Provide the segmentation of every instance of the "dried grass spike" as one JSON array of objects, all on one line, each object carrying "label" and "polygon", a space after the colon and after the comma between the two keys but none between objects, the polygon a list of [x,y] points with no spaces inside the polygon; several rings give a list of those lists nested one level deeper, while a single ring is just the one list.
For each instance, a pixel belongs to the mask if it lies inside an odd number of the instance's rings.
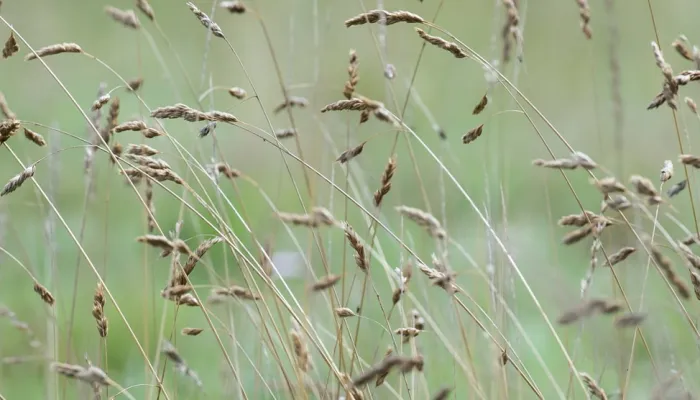
[{"label": "dried grass spike", "polygon": [[587,237],[593,232],[594,224],[589,224],[570,232],[565,235],[562,240],[562,244],[569,245],[574,244]]},{"label": "dried grass spike", "polygon": [[591,376],[586,373],[580,373],[581,380],[582,380],[588,389],[590,395],[595,398],[599,400],[609,400],[606,393]]},{"label": "dried grass spike", "polygon": [[237,14],[241,14],[246,12],[246,8],[245,4],[241,1],[239,0],[234,0],[232,1],[223,1],[219,3],[220,7],[227,9],[229,12]]},{"label": "dried grass spike", "polygon": [[28,179],[34,176],[35,170],[35,166],[36,165],[32,164],[19,174],[12,178],[4,187],[0,193],[0,197],[6,195],[14,191],[18,188]]},{"label": "dried grass spike", "polygon": [[616,328],[624,328],[635,327],[641,324],[646,318],[648,314],[641,312],[632,312],[621,315],[615,319],[615,324],[614,322]]},{"label": "dried grass spike", "polygon": [[308,105],[308,100],[302,97],[290,96],[284,102],[276,107],[273,112],[276,114],[282,111],[287,108],[295,108],[293,107],[302,108],[306,108]]},{"label": "dried grass spike", "polygon": [[8,140],[12,136],[13,136],[20,127],[20,122],[16,120],[5,120],[0,122],[0,143],[3,143]]},{"label": "dried grass spike", "polygon": [[696,168],[700,168],[700,157],[698,157],[693,155],[685,154],[679,156],[679,159],[681,163],[692,166]]},{"label": "dried grass spike", "polygon": [[472,129],[465,134],[462,138],[462,142],[465,144],[471,143],[479,137],[481,136],[483,129],[484,124],[481,124],[475,128]]},{"label": "dried grass spike", "polygon": [[624,193],[626,190],[624,186],[614,177],[606,177],[597,180],[591,179],[591,183],[597,187],[601,193],[606,195],[612,193]]},{"label": "dried grass spike", "polygon": [[401,215],[411,220],[420,226],[426,229],[433,238],[444,239],[447,235],[440,223],[434,216],[422,210],[416,208],[405,206],[399,206],[395,208]]},{"label": "dried grass spike", "polygon": [[296,363],[300,371],[307,372],[311,369],[310,356],[308,350],[301,334],[301,333],[296,330],[291,330],[290,335],[292,342],[296,358]]},{"label": "dried grass spike", "polygon": [[440,389],[438,392],[435,393],[431,399],[432,400],[447,400],[450,394],[453,390],[452,388],[446,388],[448,387]]},{"label": "dried grass spike", "polygon": [[559,169],[566,169],[571,170],[575,169],[579,167],[579,163],[574,160],[563,158],[565,159],[546,160],[540,159],[536,159],[532,161],[533,165],[542,167],[546,168]]},{"label": "dried grass spike", "polygon": [[339,275],[328,275],[321,278],[310,286],[310,289],[315,292],[325,290],[330,288],[343,278]]},{"label": "dried grass spike", "polygon": [[110,6],[106,6],[105,11],[112,19],[118,22],[127,27],[134,29],[140,29],[140,24],[138,18],[133,10],[121,10],[117,8]]},{"label": "dried grass spike", "polygon": [[357,156],[362,153],[364,147],[367,142],[365,142],[367,141],[363,142],[359,145],[344,152],[336,159],[336,161],[341,163],[345,163],[351,160]]},{"label": "dried grass spike", "polygon": [[451,53],[454,57],[459,58],[465,58],[469,55],[464,51],[455,43],[447,41],[439,37],[431,35],[427,33],[423,30],[419,28],[416,28],[416,31],[421,38],[427,42],[437,47],[447,51]]},{"label": "dried grass spike", "polygon": [[355,250],[355,258],[356,264],[360,270],[366,273],[368,272],[369,264],[365,254],[365,249],[357,234],[354,230],[349,224],[345,223],[343,228],[345,232],[345,235],[349,242],[351,247]]},{"label": "dried grass spike", "polygon": [[374,203],[376,207],[380,206],[383,199],[389,192],[391,188],[391,181],[393,177],[394,173],[396,169],[396,159],[393,157],[389,159],[381,178],[381,185],[379,189],[374,193]]},{"label": "dried grass spike", "polygon": [[633,175],[630,179],[630,183],[634,186],[637,192],[641,195],[653,197],[658,195],[658,193],[650,179],[637,175]]},{"label": "dried grass spike", "polygon": [[673,197],[675,196],[684,190],[687,184],[687,180],[683,180],[673,185],[667,192],[668,197]]},{"label": "dried grass spike", "polygon": [[141,155],[146,156],[152,156],[160,153],[159,151],[147,145],[143,144],[129,144],[126,151],[127,154]]},{"label": "dried grass spike", "polygon": [[586,154],[580,151],[572,152],[572,160],[577,163],[577,165],[586,170],[593,170],[598,166],[592,158]]},{"label": "dried grass spike", "polygon": [[[375,383],[375,387],[381,386],[384,382],[389,373],[389,369],[380,373],[377,375]],[[385,360],[392,355],[393,351],[392,347],[389,347],[385,353],[384,360]]]},{"label": "dried grass spike", "polygon": [[574,214],[561,217],[558,222],[558,225],[563,226],[575,226],[580,227],[584,226],[589,223],[593,222],[598,216],[594,213],[586,210],[581,214]]},{"label": "dried grass spike", "polygon": [[341,318],[345,318],[357,316],[355,312],[348,308],[344,307],[340,307],[335,309],[335,312],[337,316]]},{"label": "dried grass spike", "polygon": [[425,22],[423,18],[415,14],[405,11],[399,11],[391,12],[383,10],[372,10],[356,16],[345,21],[345,26],[348,27],[366,24],[380,23],[386,25],[390,25],[401,22],[412,23],[421,23]]},{"label": "dried grass spike", "polygon": [[137,0],[136,3],[137,8],[143,13],[144,13],[149,20],[154,21],[155,17],[152,7],[150,5],[147,0]]},{"label": "dried grass spike", "polygon": [[16,120],[17,118],[16,114],[9,108],[9,105],[3,93],[1,91],[0,93],[0,112],[9,120]]},{"label": "dried grass spike", "polygon": [[321,109],[321,112],[324,113],[330,111],[342,111],[346,110],[351,111],[373,111],[383,107],[382,103],[368,99],[362,98],[351,98],[353,99],[341,100],[337,101],[333,103],[328,104]]},{"label": "dried grass spike", "polygon": [[102,283],[98,283],[93,298],[93,305],[92,314],[96,322],[99,336],[103,338],[108,335],[108,321],[104,314],[104,307],[106,302],[104,295],[104,288]]},{"label": "dried grass spike", "polygon": [[275,137],[278,139],[284,139],[293,137],[297,135],[296,129],[292,128],[283,128],[285,129],[280,129],[276,131],[275,132]]},{"label": "dried grass spike", "polygon": [[693,286],[695,295],[696,295],[696,299],[700,300],[700,275],[698,272],[694,271],[690,271],[691,277],[691,282]]},{"label": "dried grass spike", "polygon": [[53,362],[51,365],[51,369],[61,375],[87,383],[94,387],[105,386],[111,386],[112,382],[105,372],[99,368],[91,365],[87,368],[77,365],[66,364],[57,362]]},{"label": "dried grass spike", "polygon": [[19,47],[15,39],[14,34],[15,33],[11,32],[9,37],[5,43],[2,54],[5,59],[10,57],[19,51]]},{"label": "dried grass spike", "polygon": [[136,78],[129,80],[127,83],[127,87],[128,91],[133,92],[137,91],[138,90],[143,86],[143,82],[144,82],[143,78]]},{"label": "dried grass spike", "polygon": [[472,112],[473,115],[477,115],[481,113],[484,110],[488,104],[488,95],[484,94],[482,98],[478,104],[475,107]]},{"label": "dried grass spike", "polygon": [[213,35],[220,38],[224,38],[224,34],[218,25],[214,22],[203,12],[196,7],[192,2],[185,3],[192,12],[198,19],[202,25],[211,31]]},{"label": "dried grass spike", "polygon": [[46,145],[46,142],[42,136],[38,133],[33,131],[26,128],[24,128],[24,133],[26,138],[35,144],[42,147]]},{"label": "dried grass spike", "polygon": [[54,304],[55,300],[53,296],[48,290],[48,289],[39,283],[35,281],[34,284],[34,290],[41,298],[44,302],[50,306]]},{"label": "dried grass spike", "polygon": [[351,99],[357,85],[359,81],[358,64],[358,59],[357,54],[355,50],[350,50],[349,57],[350,57],[348,71],[349,78],[344,87],[343,94],[348,100]]},{"label": "dried grass spike", "polygon": [[590,9],[588,4],[588,0],[576,0],[579,7],[579,13],[581,21],[581,28],[583,32],[587,39],[592,39],[592,34],[590,26]]},{"label": "dried grass spike", "polygon": [[200,328],[191,328],[187,327],[182,329],[181,333],[186,336],[196,336],[203,332],[204,329]]},{"label": "dried grass spike", "polygon": [[662,168],[660,172],[660,181],[663,183],[668,181],[672,178],[674,170],[673,163],[671,160],[665,160]]},{"label": "dried grass spike", "polygon": [[111,97],[109,94],[105,94],[97,99],[92,105],[91,107],[91,111],[96,111],[102,108],[102,106],[103,106],[110,101]]},{"label": "dried grass spike", "polygon": [[637,248],[631,247],[623,247],[615,253],[609,257],[609,266],[613,266],[623,261],[635,252]]},{"label": "dried grass spike", "polygon": [[245,99],[247,95],[247,92],[243,89],[239,87],[233,87],[229,89],[228,90],[229,94],[234,97],[240,100]]},{"label": "dried grass spike", "polygon": [[34,53],[30,53],[25,56],[25,61],[35,60],[38,57],[42,57],[60,54],[67,53],[82,53],[83,51],[80,46],[74,43],[62,43],[52,45],[36,50],[36,54]]}]

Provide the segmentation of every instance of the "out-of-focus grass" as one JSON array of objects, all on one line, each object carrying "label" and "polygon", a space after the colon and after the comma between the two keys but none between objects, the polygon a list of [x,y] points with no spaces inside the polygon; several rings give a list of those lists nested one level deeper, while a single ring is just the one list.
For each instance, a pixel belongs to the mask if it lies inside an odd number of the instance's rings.
[{"label": "out-of-focus grass", "polygon": [[[607,15],[603,2],[591,2],[594,39],[586,42],[579,30],[575,2],[523,2],[524,62],[505,69],[517,85],[575,147],[620,174],[638,173],[655,178],[663,161],[679,154],[669,110],[644,111],[662,81],[648,45],[654,34],[646,4],[631,2],[616,3],[616,20]],[[434,48],[427,49],[414,86],[448,136],[448,142],[441,142],[422,113],[411,102],[405,119],[444,161],[478,205],[486,204],[497,222],[509,248],[551,319],[566,305],[574,304],[589,259],[585,247],[562,248],[557,241],[563,232],[549,219],[577,211],[577,205],[557,172],[533,170],[529,160],[547,155],[541,143],[506,91],[497,87],[489,109],[508,111],[472,116],[470,111],[486,89],[482,67],[472,62],[458,62]],[[255,6],[268,25],[285,82],[302,87],[291,92],[309,98],[314,109],[340,97],[350,47],[360,55],[360,92],[394,107],[387,94],[377,51],[368,27],[346,29],[341,22],[362,10],[362,2],[258,1]],[[23,0],[2,5],[2,14],[35,47],[72,40],[128,78],[140,76],[146,81],[141,94],[150,107],[195,102],[169,49],[144,17],[142,33],[126,30],[103,15],[103,2]],[[168,277],[168,264],[133,239],[144,232],[144,215],[135,196],[100,155],[95,196],[89,203],[84,247],[105,278],[139,339],[154,356],[162,307],[171,305],[154,296]],[[205,42],[205,32],[182,2],[153,1],[158,19],[199,95],[209,84],[249,88],[234,57],[220,41]],[[21,119],[46,123],[87,138],[84,120],[40,64],[15,57],[0,61],[0,89]],[[220,127],[217,138],[229,163],[260,182],[280,210],[301,210],[278,151],[239,128]],[[0,201],[5,220],[3,245],[31,268],[41,280],[48,280],[48,256],[44,225],[48,208],[28,184]],[[695,369],[695,339],[653,270],[646,302],[651,318],[647,333],[659,369]],[[283,99],[260,27],[252,15],[232,16],[219,9],[215,17],[241,56],[268,111]],[[499,33],[503,9],[487,2],[447,3],[437,21],[489,59],[500,56],[500,44],[491,41]],[[577,329],[559,330],[579,363],[594,375],[623,366],[617,354],[629,354],[629,333],[615,334],[601,321],[588,322],[578,348],[575,344]],[[6,256],[0,269],[0,303],[7,305],[43,339],[46,317],[26,275]],[[96,63],[82,56],[65,55],[45,59],[85,110],[90,107],[100,81],[113,88],[119,81]],[[56,198],[59,210],[76,233],[84,207],[83,148],[60,152]],[[514,282],[516,303],[510,306],[561,386],[566,387],[568,373],[561,354],[519,282]],[[445,207],[449,232],[483,265],[489,262],[484,227],[452,185],[447,183]],[[124,386],[145,382],[144,364],[119,318],[109,305],[108,363],[110,375]],[[655,12],[662,44],[670,64],[689,67],[667,45],[680,33],[700,42],[700,31],[695,20],[700,4],[690,1],[673,1],[671,6],[657,1]],[[60,224],[57,230],[56,287],[59,351],[63,355],[77,248]],[[214,340],[178,340],[178,348],[204,381],[207,395],[216,397],[228,380]],[[72,357],[86,352],[96,361],[99,342],[90,312],[95,279],[81,260]],[[344,118],[301,117],[297,122],[308,161],[328,175],[334,155],[324,143],[321,128],[333,135],[345,135]],[[388,61],[397,67],[396,93],[402,103],[421,43],[409,25],[388,27]],[[227,188],[234,205],[244,204],[254,232],[275,237],[277,250],[293,249],[293,244],[252,185],[240,184],[240,198]],[[46,364],[36,363],[4,366],[0,373],[0,392],[9,399],[43,397]],[[618,27],[624,125],[622,154],[616,149],[609,67],[609,23]],[[356,141],[378,134],[361,158],[368,182],[378,182],[394,135],[383,125],[373,123]],[[393,181],[392,204],[420,204],[420,195],[403,141],[399,148],[401,173]],[[238,104],[221,91],[204,100],[253,124],[265,127],[264,117],[253,100]],[[0,319],[0,357],[30,353],[25,336]],[[172,121],[167,129],[205,162],[212,152],[187,124]],[[638,305],[644,257],[640,255],[619,269],[631,302]],[[421,149],[416,149],[428,193],[437,215],[441,201],[438,170]],[[638,352],[629,399],[649,391],[653,384],[645,352]],[[157,218],[163,229],[172,229],[178,218],[179,202],[164,195],[157,197]],[[599,198],[582,175],[574,175],[571,181],[586,208],[597,209]],[[385,5],[393,9],[408,9],[430,18],[439,2],[401,1]],[[239,343],[259,342],[259,331],[242,328],[248,319],[241,313],[232,319]],[[485,135],[471,146],[458,146],[460,134],[479,123],[486,123]],[[683,109],[680,114],[682,132],[695,145],[700,123]],[[12,144],[26,163],[37,159],[46,152],[16,138]],[[453,383],[454,365],[442,365],[434,355],[425,370],[443,370],[446,382],[430,381],[431,388]],[[510,337],[527,365],[537,365],[528,347],[511,325]],[[679,220],[693,226],[686,193],[673,200]],[[212,232],[187,215],[182,236],[197,245],[197,226],[205,233]],[[178,315],[178,326],[205,326],[202,314],[185,310]],[[144,112],[131,97],[122,94],[122,120]],[[361,339],[377,332],[369,322],[362,327],[360,345],[362,354],[373,354],[375,342]],[[421,256],[429,259],[432,248],[416,230],[409,240]],[[605,273],[597,275],[592,291],[604,296],[614,292]],[[4,179],[21,170],[5,150],[0,165]],[[423,351],[445,352],[433,334],[421,335]],[[335,269],[340,263],[343,242],[336,239],[328,250]],[[539,121],[545,139],[563,156],[565,149]],[[465,281],[479,301],[488,303],[487,289]],[[551,393],[543,372],[534,367],[530,372],[546,393]],[[443,298],[444,310],[436,319],[455,322],[450,303]],[[399,248],[394,244],[384,249],[387,259],[399,264]],[[318,199],[328,199],[330,187],[315,178]],[[223,252],[213,252],[209,263],[222,274]],[[38,166],[37,181],[48,186],[47,163]],[[468,265],[452,265],[462,278],[473,274]],[[122,143],[142,141],[135,132],[117,138]],[[377,307],[365,311],[368,319],[383,320]],[[200,396],[183,382],[183,398]],[[696,96],[699,90],[692,85],[682,89],[682,95]],[[299,290],[309,282],[297,277],[289,282]],[[192,281],[205,286],[209,282],[204,271]],[[243,368],[242,380],[254,381],[252,370]],[[61,148],[79,143],[61,136]],[[302,182],[299,166],[291,162],[297,182]],[[177,166],[177,155],[172,151],[163,156]],[[272,122],[282,127],[286,120],[275,115]],[[234,223],[234,232],[244,235],[241,223]],[[255,365],[262,370],[274,368],[263,361]],[[135,388],[132,393],[141,399],[145,389]],[[618,387],[612,379],[603,381],[605,387]],[[267,355],[249,354],[257,363]],[[208,13],[211,2],[200,2]],[[499,256],[498,268],[508,268]],[[688,304],[692,316],[698,305]],[[166,146],[166,138],[152,142]],[[343,205],[336,192],[336,206]],[[343,178],[336,168],[334,179]]]}]

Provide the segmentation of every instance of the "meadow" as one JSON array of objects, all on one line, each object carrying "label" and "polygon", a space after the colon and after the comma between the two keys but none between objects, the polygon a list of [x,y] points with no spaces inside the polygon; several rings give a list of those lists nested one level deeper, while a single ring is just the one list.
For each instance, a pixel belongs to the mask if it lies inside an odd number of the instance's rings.
[{"label": "meadow", "polygon": [[300,0],[186,1],[147,0],[79,1],[4,0],[0,2],[0,185],[5,185],[0,196],[0,399],[583,399],[694,399],[699,392],[700,243],[698,185],[700,118],[695,101],[700,101],[700,4],[691,0],[618,2],[612,0],[540,1],[514,0],[472,1],[417,0],[339,1]]}]

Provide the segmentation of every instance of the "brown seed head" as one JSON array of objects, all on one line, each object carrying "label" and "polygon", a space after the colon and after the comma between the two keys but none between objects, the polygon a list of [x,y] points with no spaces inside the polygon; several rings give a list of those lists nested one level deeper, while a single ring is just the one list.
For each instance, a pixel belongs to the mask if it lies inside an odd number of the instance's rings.
[{"label": "brown seed head", "polygon": [[143,78],[136,78],[129,80],[127,83],[127,89],[132,92],[134,92],[138,90],[142,87],[144,81]]},{"label": "brown seed head", "polygon": [[462,138],[463,143],[466,144],[470,143],[477,139],[477,138],[481,136],[483,129],[483,123],[475,128],[472,129],[465,134]]},{"label": "brown seed head", "polygon": [[83,52],[80,46],[74,43],[63,43],[52,45],[36,50],[36,54],[34,53],[30,53],[25,56],[25,61],[33,60],[38,57],[42,57],[60,54],[67,53],[81,53]]},{"label": "brown seed head", "polygon": [[342,307],[335,309],[335,312],[338,317],[343,318],[353,317],[357,315],[355,312],[348,308]]},{"label": "brown seed head", "polygon": [[19,174],[14,177],[5,185],[0,193],[0,197],[10,193],[14,191],[18,188],[28,179],[34,176],[35,170],[35,164],[32,164],[29,166]]},{"label": "brown seed head", "polygon": [[475,107],[473,110],[472,115],[477,115],[481,113],[486,107],[488,103],[488,96],[487,94],[488,93],[484,94],[480,101]]},{"label": "brown seed head", "polygon": [[146,156],[151,156],[155,155],[159,153],[159,151],[147,145],[143,144],[129,144],[126,151],[127,154],[141,155]]},{"label": "brown seed head", "polygon": [[219,26],[214,22],[203,12],[196,7],[192,2],[185,3],[202,24],[205,27],[211,31],[213,35],[220,38],[224,38],[224,35]]},{"label": "brown seed head", "polygon": [[623,261],[636,251],[636,248],[632,247],[624,247],[618,251],[610,256],[609,259],[609,266],[613,266]]},{"label": "brown seed head", "polygon": [[35,144],[39,146],[45,146],[46,142],[42,136],[38,133],[33,131],[26,128],[24,128],[25,137],[29,140]]},{"label": "brown seed head", "polygon": [[599,400],[608,400],[607,394],[605,392],[591,376],[586,373],[580,373],[581,380],[582,380],[588,389],[590,395],[595,398]]},{"label": "brown seed head", "polygon": [[231,12],[231,13],[240,14],[245,13],[246,9],[245,5],[242,1],[238,0],[234,0],[232,1],[223,1],[219,3],[220,7],[224,8]]},{"label": "brown seed head", "polygon": [[303,98],[304,97],[289,96],[286,100],[275,108],[273,112],[276,114],[282,111],[287,108],[306,108],[309,104],[307,99]]},{"label": "brown seed head", "polygon": [[658,193],[650,179],[637,175],[633,175],[630,179],[630,183],[634,186],[638,194],[645,196],[649,196],[651,197],[658,196]]},{"label": "brown seed head", "polygon": [[368,272],[369,264],[366,257],[364,245],[360,241],[359,237],[352,227],[349,224],[345,223],[344,226],[345,235],[350,245],[355,251],[355,258],[356,264],[360,270],[366,273]]},{"label": "brown seed head", "polygon": [[447,41],[437,36],[430,35],[423,30],[419,28],[415,28],[416,31],[421,38],[427,42],[437,47],[447,51],[451,53],[454,57],[459,58],[465,58],[469,55],[463,50],[455,43]]},{"label": "brown seed head", "polygon": [[138,18],[133,10],[121,10],[117,8],[110,6],[106,6],[105,11],[112,19],[118,22],[127,27],[134,29],[140,29],[140,24]]},{"label": "brown seed head", "polygon": [[416,208],[405,206],[399,206],[395,208],[401,215],[411,220],[428,231],[431,236],[438,239],[444,239],[447,235],[440,223],[434,216],[422,210]]},{"label": "brown seed head", "polygon": [[200,328],[191,328],[187,327],[182,329],[181,333],[186,336],[196,336],[203,332],[204,329]]},{"label": "brown seed head", "polygon": [[687,60],[694,61],[693,53],[687,46],[687,39],[685,36],[681,35],[679,38],[672,42],[672,46],[678,53],[680,55]]},{"label": "brown seed head", "polygon": [[[152,8],[148,2],[147,0],[136,0],[136,5],[139,10],[146,15],[149,20],[154,21],[155,16]],[[135,90],[137,89],[132,89]]]},{"label": "brown seed head", "polygon": [[389,160],[382,175],[380,188],[374,193],[374,203],[376,207],[379,207],[384,197],[387,195],[391,188],[391,181],[393,177],[394,173],[396,169],[396,161],[395,157],[389,158]]},{"label": "brown seed head", "polygon": [[329,288],[333,286],[343,278],[339,275],[328,275],[321,278],[317,281],[312,284],[310,288],[313,291],[321,291]]},{"label": "brown seed head", "polygon": [[350,50],[349,57],[350,58],[349,63],[348,72],[349,78],[344,87],[343,94],[349,101],[352,97],[356,87],[359,81],[359,75],[358,71],[359,67],[357,54],[355,50]]},{"label": "brown seed head", "polygon": [[344,152],[336,159],[336,161],[341,163],[345,163],[351,160],[357,156],[362,153],[364,147],[367,142],[365,142],[367,141],[363,142],[359,145]]},{"label": "brown seed head", "polygon": [[8,58],[10,57],[19,51],[19,47],[15,39],[13,32],[11,32],[9,37],[5,43],[4,47],[2,52],[3,58]]},{"label": "brown seed head", "polygon": [[591,179],[591,183],[593,184],[600,190],[602,194],[619,193],[624,193],[626,190],[624,186],[614,177],[606,177],[597,180]]},{"label": "brown seed head", "polygon": [[348,27],[370,23],[370,24],[377,23],[386,25],[390,25],[401,22],[412,23],[423,23],[424,19],[418,15],[405,11],[399,11],[391,12],[383,10],[371,10],[371,11],[358,15],[345,21],[346,28]]},{"label": "brown seed head", "polygon": [[11,120],[16,120],[17,118],[16,113],[12,112],[4,95],[1,91],[0,94],[0,112],[4,115],[6,119]]},{"label": "brown seed head", "polygon": [[622,328],[635,327],[641,324],[646,318],[648,314],[641,312],[632,312],[621,315],[615,319],[615,328]]},{"label": "brown seed head", "polygon": [[243,89],[239,87],[233,87],[229,89],[228,90],[229,94],[234,97],[238,99],[244,99],[247,95],[246,91]]},{"label": "brown seed head", "polygon": [[55,300],[53,296],[48,290],[48,289],[39,283],[35,281],[34,284],[34,291],[38,294],[39,294],[41,298],[44,302],[50,306],[54,304]]},{"label": "brown seed head", "polygon": [[111,98],[110,94],[105,94],[97,99],[92,105],[91,107],[91,111],[96,111],[102,108],[102,106],[109,102]]}]

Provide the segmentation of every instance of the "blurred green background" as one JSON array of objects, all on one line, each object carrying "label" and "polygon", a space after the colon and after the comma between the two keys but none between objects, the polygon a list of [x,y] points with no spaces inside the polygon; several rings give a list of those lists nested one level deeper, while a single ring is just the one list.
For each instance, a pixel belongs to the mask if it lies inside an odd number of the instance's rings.
[{"label": "blurred green background", "polygon": [[[473,61],[457,60],[437,48],[427,47],[414,82],[417,95],[407,106],[406,122],[437,155],[495,227],[551,321],[579,300],[580,283],[588,267],[588,245],[562,247],[558,238],[566,232],[554,225],[559,216],[581,211],[559,172],[534,169],[530,160],[549,157],[534,129],[502,86],[494,87],[487,110],[476,117],[470,112],[488,88],[483,67]],[[579,27],[578,7],[574,1],[519,1],[524,40],[523,62],[512,61],[501,69],[575,148],[588,154],[625,182],[633,172],[656,180],[664,159],[677,160],[679,150],[672,112],[666,107],[646,112],[646,106],[661,88],[662,78],[649,45],[656,38],[647,2],[590,1],[593,40],[586,40]],[[281,74],[291,94],[309,99],[309,108],[293,110],[306,161],[344,189],[346,169],[333,161],[347,146],[370,140],[349,171],[361,187],[352,195],[371,211],[371,193],[377,187],[395,136],[388,125],[373,121],[358,128],[354,114],[319,114],[320,107],[341,98],[350,49],[356,49],[360,62],[359,94],[382,101],[395,113],[394,95],[402,105],[422,43],[409,25],[345,27],[342,21],[378,4],[359,1],[251,1],[249,5],[267,26]],[[59,42],[75,42],[127,79],[142,77],[145,83],[139,93],[150,108],[182,102],[197,108],[197,98],[209,87],[241,87],[253,94],[240,63],[222,40],[207,40],[207,33],[181,1],[151,0],[157,22],[168,40],[140,13],[141,30],[129,30],[107,18],[103,1],[4,0],[0,13],[35,48]],[[53,196],[59,212],[77,237],[85,220],[83,246],[102,275],[142,345],[154,362],[163,309],[166,305],[165,337],[173,330],[173,307],[158,295],[168,277],[168,262],[133,239],[145,233],[145,214],[139,201],[102,152],[97,154],[94,197],[85,198],[84,148],[79,140],[26,124],[47,137],[51,148],[67,148],[37,167],[36,181]],[[31,349],[25,333],[13,328],[8,318],[0,319],[0,357],[43,356],[54,335],[46,321],[56,317],[59,361],[84,364],[84,355],[105,365],[90,310],[96,279],[65,228],[54,218],[54,234],[50,236],[50,208],[31,183],[0,200],[2,246],[30,269],[58,300],[51,313],[32,291],[32,280],[8,255],[0,258],[0,301],[31,327],[42,347]],[[423,260],[429,260],[436,247],[421,230],[402,224],[392,207],[402,204],[425,209],[421,180],[432,211],[483,272],[491,262],[501,279],[504,297],[559,387],[566,389],[569,381],[566,360],[533,302],[465,198],[415,139],[411,139],[415,163],[403,138],[397,146],[398,170],[380,219],[405,240]],[[699,391],[697,338],[653,267],[641,309],[650,314],[643,330],[653,356],[655,369],[638,339],[628,398],[643,398],[678,370],[690,392]],[[344,197],[312,173],[313,199],[308,197],[300,164],[287,156],[293,181],[277,149],[241,128],[218,125],[216,139],[225,161],[259,183],[279,211],[303,212],[292,181],[298,184],[305,206],[324,205],[340,218],[344,213]],[[20,42],[20,54],[0,61],[0,89],[20,120],[39,122],[89,140],[85,119],[40,63],[21,60],[28,47]],[[423,1],[383,1],[387,10],[406,9],[431,19],[442,5],[436,22],[489,60],[501,59],[504,10],[499,1]],[[556,328],[579,369],[591,373],[610,394],[620,389],[632,344],[632,331],[614,331],[609,319],[600,316],[579,327]],[[221,398],[231,395],[231,375],[209,330],[197,338],[177,337],[184,326],[207,327],[200,310],[180,309],[174,331],[179,351],[205,383],[202,391],[167,369],[166,386],[180,398]],[[274,64],[255,13],[236,15],[217,7],[214,17],[240,57],[268,114],[283,98]],[[272,238],[277,253],[306,252],[317,275],[323,275],[320,258],[305,230],[286,231],[254,184],[221,184],[234,209],[241,211],[258,239]],[[450,246],[450,264],[469,293],[496,320],[547,399],[559,397],[527,339],[492,303],[487,285],[464,255]],[[669,46],[682,33],[693,43],[700,43],[700,2],[651,1],[662,50],[676,72],[694,67]],[[44,59],[87,113],[102,81],[110,91],[121,81],[94,60],[78,55],[62,55]],[[149,375],[125,325],[108,301],[107,372],[124,387],[146,382]],[[0,393],[8,399],[46,397],[52,392],[47,361],[41,359],[0,366]],[[455,386],[463,399],[474,395],[437,334],[425,332],[418,342],[426,358],[427,386],[432,393],[443,385]],[[260,351],[260,333],[251,324],[252,306],[235,302],[231,313],[217,312],[262,374],[270,374],[269,385],[282,385],[270,355]],[[193,248],[214,231],[187,209],[181,217],[180,201],[156,187],[157,221],[166,233],[182,218],[182,236]],[[416,294],[457,351],[464,351],[453,304],[437,289],[416,281]],[[205,297],[214,272],[241,283],[240,269],[225,248],[214,248],[192,278]],[[255,99],[239,102],[220,89],[202,100],[203,107],[229,111],[247,123],[267,129],[266,119]],[[168,120],[167,130],[203,164],[212,162],[212,137],[198,139],[200,125]],[[302,291],[311,278],[306,273],[286,279],[316,324],[331,333],[320,336],[332,350],[334,336],[329,309]],[[489,388],[497,355],[465,314],[461,312],[481,382]],[[680,89],[678,124],[685,151],[690,154],[697,146],[700,121],[682,102],[684,95],[700,99],[700,90],[693,83]],[[647,258],[639,253],[616,270],[633,308],[639,310]],[[685,235],[667,216],[668,212],[692,230],[694,225],[687,191],[660,210],[660,220],[674,238]],[[332,272],[340,273],[342,263],[354,263],[338,230],[321,233]],[[359,350],[367,359],[390,343],[387,334],[376,340],[378,325],[364,321],[360,335]],[[583,172],[567,173],[585,208],[598,211],[600,198]],[[220,207],[213,186],[200,176],[208,193],[256,258],[259,252],[231,207]],[[387,266],[400,267],[409,255],[383,230],[377,238]],[[268,397],[245,357],[239,353],[241,376],[250,398]],[[188,170],[167,137],[148,141],[185,178]],[[25,163],[36,161],[48,153],[18,136],[8,143]],[[119,88],[121,122],[148,114],[135,98]],[[590,295],[619,296],[608,269],[595,272]],[[569,153],[546,124],[528,109],[544,139],[559,157]],[[602,238],[611,251],[632,239],[624,227],[613,227]],[[59,377],[59,399],[91,395],[87,389]],[[22,169],[5,148],[0,163],[2,179],[9,179]],[[508,393],[500,397],[533,398],[510,369]],[[374,279],[386,303],[391,296],[387,278],[377,261]],[[485,134],[471,145],[461,145],[461,134],[483,122]],[[369,294],[364,315],[382,324],[383,318],[373,293]],[[348,217],[363,238],[368,225],[351,203]],[[616,112],[611,56],[619,65],[620,114]],[[70,353],[66,348],[73,295],[77,305]],[[123,132],[115,139],[124,145],[144,141],[137,132]],[[650,232],[650,222],[635,213],[628,214],[639,232]],[[423,103],[448,138],[441,141],[417,99]],[[286,113],[271,116],[275,129],[290,126]],[[396,79],[387,81],[381,59],[396,67]],[[357,282],[346,306],[355,310],[360,299]],[[324,382],[327,371],[316,357],[314,377]],[[693,301],[683,304],[694,320],[699,308]],[[221,328],[229,354],[239,352]],[[147,387],[132,388],[135,398],[146,398]],[[110,2],[111,6],[133,9],[132,1]],[[197,1],[203,12],[211,13],[212,1]],[[386,388],[377,388],[375,398],[390,398]],[[668,251],[680,272],[682,260]],[[398,388],[402,382],[392,375],[389,382]],[[10,29],[2,25],[0,35],[7,38]],[[78,287],[72,285],[79,262]],[[305,268],[291,260],[288,269]],[[677,166],[675,183],[684,172]],[[178,195],[183,189],[167,184]]]}]

